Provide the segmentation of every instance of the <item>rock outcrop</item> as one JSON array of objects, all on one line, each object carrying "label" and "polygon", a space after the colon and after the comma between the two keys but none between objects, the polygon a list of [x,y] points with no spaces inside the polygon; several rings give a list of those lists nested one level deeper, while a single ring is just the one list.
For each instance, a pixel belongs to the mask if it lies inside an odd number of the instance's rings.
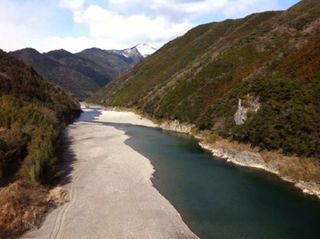
[{"label": "rock outcrop", "polygon": [[242,101],[240,98],[238,101],[238,108],[235,114],[234,118],[236,125],[240,125],[244,124],[247,119],[247,115],[248,109],[242,106]]},{"label": "rock outcrop", "polygon": [[234,116],[234,118],[236,125],[240,125],[244,124],[248,117],[248,113],[256,113],[260,108],[259,98],[248,95],[247,95],[245,99],[243,100],[239,98],[238,101],[238,108]]},{"label": "rock outcrop", "polygon": [[194,125],[181,123],[177,120],[173,120],[175,121],[166,121],[160,124],[160,128],[164,130],[172,131],[181,133],[192,134],[192,130],[195,126]]},{"label": "rock outcrop", "polygon": [[200,142],[200,146],[205,149],[211,152],[214,156],[225,159],[229,162],[231,162],[238,165],[255,168],[262,169],[275,174],[279,174],[279,170],[278,165],[271,163],[266,163],[260,154],[258,153],[246,151],[239,151],[234,149],[219,147],[214,147],[210,145],[203,142]]}]

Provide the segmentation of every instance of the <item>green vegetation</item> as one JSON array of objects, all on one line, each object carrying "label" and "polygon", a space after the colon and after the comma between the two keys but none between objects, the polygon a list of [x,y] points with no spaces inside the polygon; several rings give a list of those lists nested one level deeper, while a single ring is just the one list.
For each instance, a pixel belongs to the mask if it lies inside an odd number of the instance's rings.
[{"label": "green vegetation", "polygon": [[33,182],[43,184],[50,183],[57,174],[57,158],[59,142],[64,125],[74,118],[80,111],[78,103],[60,89],[40,77],[32,68],[27,66],[0,50],[0,179],[2,184],[13,179],[29,179]]},{"label": "green vegetation", "polygon": [[[221,102],[221,104],[213,108],[212,117],[223,117],[230,124],[225,124],[224,132],[239,141],[249,143],[255,146],[271,150],[280,149],[289,154],[293,152],[299,155],[320,157],[320,133],[318,120],[320,116],[319,97],[320,81],[316,81],[312,84],[304,84],[300,81],[295,81],[285,80],[277,78],[269,78],[257,79],[249,82],[245,82],[229,93]],[[233,116],[235,109],[230,107],[225,107],[225,105],[234,105],[238,98],[242,98],[249,94],[258,97],[261,104],[261,107],[256,114],[251,114],[243,125],[236,126],[233,120]]]},{"label": "green vegetation", "polygon": [[[146,60],[93,96],[90,101],[106,105],[137,108],[155,118],[176,120],[195,124],[198,129],[215,131],[219,135],[265,149],[279,150],[287,154],[293,154],[310,157],[320,157],[320,127],[317,121],[320,117],[319,89],[320,85],[320,40],[319,23],[320,2],[316,0],[304,0],[284,12],[269,12],[250,15],[246,18],[202,25],[191,30],[183,36],[170,42]],[[257,112],[253,111],[248,112],[248,117],[244,124],[236,126],[234,118],[238,105],[238,99],[252,98],[259,100],[260,108]]]}]

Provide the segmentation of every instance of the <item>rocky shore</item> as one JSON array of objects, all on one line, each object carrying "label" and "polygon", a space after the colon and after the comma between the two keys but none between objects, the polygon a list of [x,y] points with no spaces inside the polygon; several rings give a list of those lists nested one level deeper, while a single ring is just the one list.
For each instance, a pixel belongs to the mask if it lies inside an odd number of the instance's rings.
[{"label": "rocky shore", "polygon": [[304,193],[317,196],[320,200],[320,185],[315,182],[309,181],[305,181],[286,176],[281,175],[280,166],[277,161],[272,161],[266,162],[260,154],[255,152],[243,151],[238,151],[231,148],[221,148],[210,145],[203,142],[199,142],[200,146],[205,149],[211,152],[215,156],[227,160],[227,161],[240,166],[255,168],[264,170],[277,175],[282,179],[289,182],[293,183],[297,188],[301,189]]}]

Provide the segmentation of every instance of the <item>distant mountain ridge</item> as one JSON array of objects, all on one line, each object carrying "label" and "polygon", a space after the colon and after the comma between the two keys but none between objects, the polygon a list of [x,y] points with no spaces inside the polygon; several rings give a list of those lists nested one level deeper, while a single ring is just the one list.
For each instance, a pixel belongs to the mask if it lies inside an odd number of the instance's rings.
[{"label": "distant mountain ridge", "polygon": [[[133,48],[121,50],[105,50],[97,48],[90,48],[74,54],[63,49],[50,51],[42,54],[36,50],[31,48],[27,48],[11,52],[10,53],[11,55],[20,59],[27,64],[32,66],[39,74],[57,84],[68,92],[80,99],[85,99],[100,88],[106,85],[121,74],[143,60],[147,56],[153,52],[149,51],[143,51],[143,47],[133,47]],[[142,44],[144,47],[149,46],[146,44]],[[139,49],[143,52],[144,53],[140,53]]]}]

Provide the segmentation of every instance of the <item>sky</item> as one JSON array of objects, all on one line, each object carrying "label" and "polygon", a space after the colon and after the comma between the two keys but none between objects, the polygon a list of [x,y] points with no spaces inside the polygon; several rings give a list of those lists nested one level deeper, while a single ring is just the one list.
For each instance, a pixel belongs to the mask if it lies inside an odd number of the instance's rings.
[{"label": "sky", "polygon": [[55,49],[65,49],[72,52],[78,52],[89,47],[98,47],[104,49],[123,49],[132,47],[140,43],[147,43],[157,48],[169,41],[185,33],[192,28],[200,24],[232,18],[240,18],[255,12],[270,10],[284,10],[295,4],[299,0],[0,0],[0,48],[6,51],[10,51],[28,47],[34,48],[41,52],[45,52]]}]

